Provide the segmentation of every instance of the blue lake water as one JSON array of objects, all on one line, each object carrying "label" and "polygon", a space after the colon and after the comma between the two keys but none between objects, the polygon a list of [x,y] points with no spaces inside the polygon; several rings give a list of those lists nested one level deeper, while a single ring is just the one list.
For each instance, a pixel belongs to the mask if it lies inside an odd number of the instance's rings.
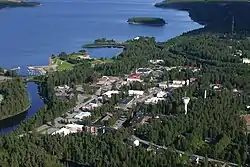
[{"label": "blue lake water", "polygon": [[[24,69],[29,65],[44,65],[48,64],[48,58],[53,54],[57,54],[62,51],[68,52],[72,52],[80,50],[82,45],[93,42],[95,39],[105,37],[108,39],[114,39],[119,41],[123,41],[138,36],[153,36],[159,41],[164,41],[182,34],[184,32],[202,27],[190,19],[187,12],[165,9],[156,8],[153,6],[156,0],[129,0],[49,0],[41,0],[42,5],[37,7],[29,8],[9,8],[0,10],[1,29],[0,34],[0,48],[1,52],[0,57],[0,66],[6,68],[11,68],[19,66]],[[126,22],[129,17],[134,17],[136,16],[146,16],[161,17],[165,19],[168,24],[162,27],[152,27],[140,25],[130,25]],[[38,91],[32,83],[28,88],[32,100],[32,107],[26,114],[29,116],[35,113],[36,109],[42,106],[41,99],[33,94]],[[117,49],[89,49],[88,51],[91,57],[111,57],[117,54],[121,50]]]}]

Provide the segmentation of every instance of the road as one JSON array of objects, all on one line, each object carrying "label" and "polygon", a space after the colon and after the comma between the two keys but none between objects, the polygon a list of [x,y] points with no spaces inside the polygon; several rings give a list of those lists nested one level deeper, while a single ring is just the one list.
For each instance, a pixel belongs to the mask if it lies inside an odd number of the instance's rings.
[{"label": "road", "polygon": [[[171,149],[164,146],[162,146],[146,141],[137,137],[138,136],[132,135],[132,139],[133,138],[137,140],[140,140],[138,141],[147,145],[151,145],[161,149],[168,150],[170,150],[181,154],[185,154],[185,152],[179,150],[173,149],[171,147]],[[211,162],[226,164],[232,166],[240,166],[237,164],[229,162],[226,162],[210,158],[208,158],[208,161]],[[195,155],[191,155],[194,156],[200,159],[201,160],[205,159],[205,157],[203,156],[197,155],[193,154]]]}]

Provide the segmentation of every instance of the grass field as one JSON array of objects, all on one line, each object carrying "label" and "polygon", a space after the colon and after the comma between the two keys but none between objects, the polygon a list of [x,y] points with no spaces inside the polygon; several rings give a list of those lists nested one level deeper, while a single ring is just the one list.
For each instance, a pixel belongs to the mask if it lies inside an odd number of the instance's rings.
[{"label": "grass field", "polygon": [[65,70],[69,70],[72,69],[73,65],[72,64],[65,61],[61,60],[58,58],[54,58],[52,59],[51,60],[51,61],[50,65],[57,65],[57,70],[61,71]]},{"label": "grass field", "polygon": [[96,59],[92,61],[91,64],[97,64],[108,63],[112,63],[115,61],[111,59]]}]

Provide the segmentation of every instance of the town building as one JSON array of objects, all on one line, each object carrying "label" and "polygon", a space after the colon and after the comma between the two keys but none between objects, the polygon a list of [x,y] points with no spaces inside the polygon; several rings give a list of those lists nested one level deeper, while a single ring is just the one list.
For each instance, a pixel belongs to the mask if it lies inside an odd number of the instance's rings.
[{"label": "town building", "polygon": [[109,76],[104,76],[101,78],[99,78],[97,83],[95,84],[99,85],[103,85],[101,86],[106,85],[110,85],[115,82],[119,80],[120,78],[119,77]]},{"label": "town building", "polygon": [[128,119],[126,118],[122,118],[122,117],[118,119],[115,123],[113,127],[113,128],[117,130],[118,129],[122,127],[124,122]]},{"label": "town building", "polygon": [[163,89],[172,88],[179,88],[184,86],[188,86],[190,82],[189,80],[184,81],[186,80],[174,80],[172,81],[168,81],[170,82],[166,81],[162,82],[158,84],[159,87]]},{"label": "town building", "polygon": [[128,92],[129,96],[143,96],[144,92],[145,91],[137,90],[129,90]]},{"label": "town building", "polygon": [[74,116],[75,119],[82,119],[88,117],[92,116],[91,115],[91,113],[89,112],[81,112]]},{"label": "town building", "polygon": [[159,92],[158,92],[156,96],[159,98],[162,98],[166,96],[167,94],[167,92],[161,91]]},{"label": "town building", "polygon": [[53,135],[60,134],[65,136],[71,133],[72,133],[69,129],[65,128],[62,128],[50,134]]},{"label": "town building", "polygon": [[119,91],[115,90],[110,90],[112,91],[108,91],[103,94],[104,95],[108,97],[108,98],[112,98],[110,97],[114,94],[119,94]]},{"label": "town building", "polygon": [[250,63],[250,59],[246,58],[244,58],[243,57],[242,62],[248,64]]},{"label": "town building", "polygon": [[150,63],[155,64],[160,64],[164,63],[164,60],[160,59],[156,59],[158,60],[149,60]]},{"label": "town building", "polygon": [[145,104],[156,104],[160,101],[164,101],[166,99],[164,98],[153,97],[148,99],[145,101]]},{"label": "town building", "polygon": [[107,113],[100,121],[102,122],[107,121],[113,117],[113,114],[109,113]]},{"label": "town building", "polygon": [[178,67],[174,66],[172,67],[165,67],[166,72],[167,71],[170,71],[177,68]]},{"label": "town building", "polygon": [[127,78],[127,81],[130,82],[137,82],[135,81],[140,82],[144,81],[140,79],[140,74],[136,73],[134,73],[130,74]]},{"label": "town building", "polygon": [[136,71],[136,73],[143,74],[149,74],[153,71],[149,68],[138,68]]}]

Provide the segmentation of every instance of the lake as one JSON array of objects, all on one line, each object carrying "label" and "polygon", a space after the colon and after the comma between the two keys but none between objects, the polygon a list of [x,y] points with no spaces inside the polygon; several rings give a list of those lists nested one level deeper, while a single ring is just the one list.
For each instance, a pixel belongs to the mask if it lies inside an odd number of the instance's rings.
[{"label": "lake", "polygon": [[[25,8],[9,8],[0,10],[1,29],[0,34],[0,48],[1,52],[0,57],[0,66],[6,68],[12,68],[20,66],[23,72],[28,65],[47,65],[49,56],[53,54],[57,54],[62,51],[71,52],[80,50],[82,45],[93,42],[95,39],[105,37],[108,39],[114,39],[118,41],[122,41],[139,36],[153,36],[159,41],[164,41],[182,34],[181,33],[202,27],[197,23],[193,22],[189,17],[187,12],[165,9],[156,8],[152,5],[159,1],[151,0],[122,0],[41,0],[42,5],[37,7]],[[162,27],[153,27],[142,25],[131,25],[127,23],[127,19],[131,17],[141,17],[143,16],[162,17],[168,24]],[[27,87],[32,99],[32,107],[23,118],[20,116],[21,119],[26,119],[42,106],[41,100],[37,94],[36,85],[31,85]],[[121,50],[117,49],[89,49],[88,51],[91,57],[111,57],[117,54]],[[0,122],[0,128],[4,124]],[[14,128],[8,126],[9,130]],[[10,119],[8,122],[12,122]]]}]

